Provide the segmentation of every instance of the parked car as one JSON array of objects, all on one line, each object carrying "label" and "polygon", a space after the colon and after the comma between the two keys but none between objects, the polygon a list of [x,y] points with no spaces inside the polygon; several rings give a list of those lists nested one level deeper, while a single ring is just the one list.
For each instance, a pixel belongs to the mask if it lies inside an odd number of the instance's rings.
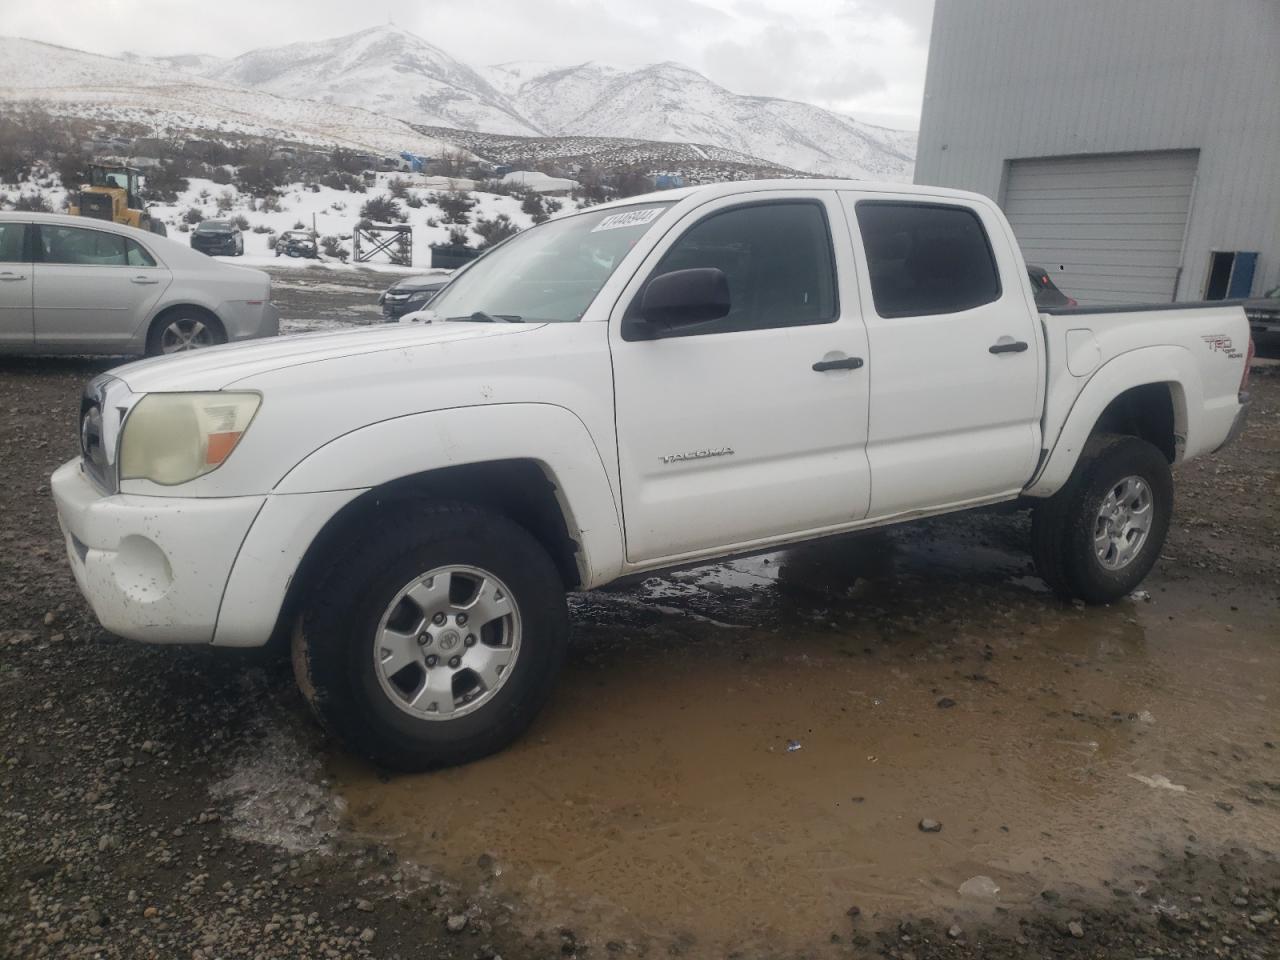
[{"label": "parked car", "polygon": [[305,230],[286,230],[276,241],[274,252],[277,257],[286,256],[297,258],[317,258],[319,253],[315,236],[312,232]]},{"label": "parked car", "polygon": [[0,211],[0,352],[44,353],[162,354],[277,334],[279,314],[271,300],[271,280],[264,272],[216,261],[176,241],[127,226],[57,214]]},{"label": "parked car", "polygon": [[1280,340],[1280,285],[1263,293],[1262,297],[1245,301],[1244,308],[1254,336],[1260,344],[1265,340],[1268,347],[1273,348]]},{"label": "parked car", "polygon": [[449,277],[436,274],[406,277],[394,283],[378,297],[378,302],[382,307],[383,319],[389,322],[397,319],[409,313],[425,309],[435,295],[447,284]]},{"label": "parked car", "polygon": [[197,224],[190,234],[190,247],[210,256],[241,256],[244,252],[244,241],[242,233],[233,222],[226,220],[204,220]]},{"label": "parked car", "polygon": [[82,403],[82,455],[54,473],[52,486],[77,581],[106,629],[140,641],[250,647],[289,637],[300,687],[327,729],[376,762],[408,771],[469,761],[503,747],[523,731],[549,696],[567,645],[566,591],[599,588],[619,578],[995,503],[1032,504],[1031,543],[1036,569],[1057,594],[1095,604],[1126,598],[1158,560],[1174,507],[1170,465],[1217,450],[1240,430],[1246,403],[1250,333],[1241,308],[1188,303],[1146,308],[1037,308],[1007,222],[995,203],[977,194],[909,185],[866,187],[842,179],[708,184],[596,206],[525,230],[459,273],[416,322],[278,340],[116,369],[92,381]]},{"label": "parked car", "polygon": [[1047,271],[1043,267],[1027,264],[1027,273],[1035,299],[1036,305],[1041,308],[1058,307],[1074,307],[1079,304],[1075,299],[1066,295],[1054,284]]}]

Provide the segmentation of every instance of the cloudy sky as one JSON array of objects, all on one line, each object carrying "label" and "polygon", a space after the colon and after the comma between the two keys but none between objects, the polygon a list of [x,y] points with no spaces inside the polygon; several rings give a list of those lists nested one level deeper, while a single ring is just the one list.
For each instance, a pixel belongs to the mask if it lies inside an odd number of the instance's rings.
[{"label": "cloudy sky", "polygon": [[625,67],[670,59],[690,65],[735,92],[805,100],[873,122],[914,129],[921,103],[933,0],[497,0],[58,0],[50,3],[0,0],[0,32],[108,54],[130,51],[153,55],[195,52],[232,56],[259,47],[332,37],[392,20],[472,65],[521,59],[570,64],[592,59]]}]

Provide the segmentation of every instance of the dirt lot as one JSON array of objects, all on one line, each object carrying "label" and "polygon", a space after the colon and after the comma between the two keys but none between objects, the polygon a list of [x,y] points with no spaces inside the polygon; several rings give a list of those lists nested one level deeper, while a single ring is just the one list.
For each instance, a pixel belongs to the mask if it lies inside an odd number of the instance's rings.
[{"label": "dirt lot", "polygon": [[[92,621],[69,576],[46,479],[75,450],[78,389],[109,361],[0,359],[0,957],[671,957],[1280,957],[1280,374],[1256,370],[1251,425],[1237,445],[1177,471],[1178,514],[1162,562],[1139,595],[1106,609],[1081,609],[1052,600],[1029,570],[1025,517],[993,511],[688,572],[574,599],[571,662],[550,708],[519,745],[485,762],[429,776],[390,777],[330,748],[310,725],[286,664],[265,653],[147,647],[110,638]],[[297,328],[377,315],[366,308],[387,277],[293,274],[276,288]]]}]

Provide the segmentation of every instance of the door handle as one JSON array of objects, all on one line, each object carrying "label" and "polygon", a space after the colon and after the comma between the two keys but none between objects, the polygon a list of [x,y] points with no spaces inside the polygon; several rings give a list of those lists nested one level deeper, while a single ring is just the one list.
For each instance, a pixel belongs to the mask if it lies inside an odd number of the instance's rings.
[{"label": "door handle", "polygon": [[136,284],[154,284],[160,282],[156,279],[141,275],[132,278],[132,282]]},{"label": "door handle", "polygon": [[1008,340],[999,342],[989,347],[989,352],[993,354],[1014,353],[1025,352],[1028,348],[1028,344],[1023,341]]},{"label": "door handle", "polygon": [[16,281],[26,279],[25,274],[20,274],[9,271],[0,272],[0,281]]},{"label": "door handle", "polygon": [[861,357],[846,357],[840,359],[824,360],[816,362],[811,366],[813,370],[819,372],[834,370],[846,369],[851,370],[860,368],[865,364]]}]

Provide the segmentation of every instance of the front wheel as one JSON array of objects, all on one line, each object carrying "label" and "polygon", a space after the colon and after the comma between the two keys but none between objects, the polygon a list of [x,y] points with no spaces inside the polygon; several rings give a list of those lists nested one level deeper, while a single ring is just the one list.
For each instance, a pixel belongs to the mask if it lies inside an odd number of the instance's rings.
[{"label": "front wheel", "polygon": [[358,754],[392,769],[415,771],[466,763],[504,748],[526,729],[549,695],[563,661],[568,633],[564,586],[550,556],[526,530],[504,517],[466,504],[402,502],[385,519],[352,531],[349,541],[335,546],[331,568],[318,581],[295,630],[292,652],[298,684],[323,726]]},{"label": "front wheel", "polygon": [[1111,602],[1131,593],[1153,568],[1165,541],[1173,509],[1172,475],[1166,457],[1152,444],[1132,436],[1100,435],[1089,441],[1068,483],[1053,497],[1036,507],[1032,519],[1032,548],[1037,571],[1055,592],[1066,598],[1097,604]]}]

